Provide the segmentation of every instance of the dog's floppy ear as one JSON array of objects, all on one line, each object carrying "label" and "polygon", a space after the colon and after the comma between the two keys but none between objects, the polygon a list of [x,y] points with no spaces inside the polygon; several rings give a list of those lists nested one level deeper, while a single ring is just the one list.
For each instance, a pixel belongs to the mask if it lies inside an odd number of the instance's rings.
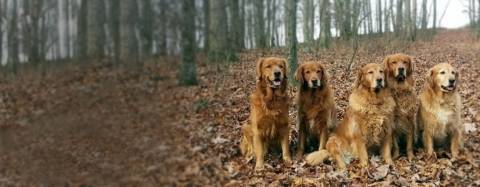
[{"label": "dog's floppy ear", "polygon": [[297,69],[295,73],[295,79],[301,83],[299,84],[303,84],[304,82],[303,70],[304,68],[303,64],[301,65],[300,65]]},{"label": "dog's floppy ear", "polygon": [[323,86],[328,84],[329,80],[329,75],[324,65],[320,64],[319,65],[319,66],[321,70],[322,75],[321,79],[322,83]]},{"label": "dog's floppy ear", "polygon": [[432,68],[430,69],[429,69],[426,80],[426,82],[428,85],[428,87],[433,88],[431,89],[435,88],[435,82],[434,73],[435,75],[433,68]]},{"label": "dog's floppy ear", "polygon": [[357,75],[356,79],[354,83],[354,88],[358,88],[362,83],[363,75],[363,70],[362,68],[357,71]]},{"label": "dog's floppy ear", "polygon": [[289,70],[289,68],[288,63],[286,59],[282,59],[282,60],[284,67],[285,71],[284,74],[284,78],[286,79],[289,77],[287,77]]},{"label": "dog's floppy ear", "polygon": [[412,57],[408,56],[407,55],[408,68],[406,73],[408,77],[409,76],[412,75],[414,70],[414,66]]},{"label": "dog's floppy ear", "polygon": [[257,80],[261,80],[262,78],[262,68],[265,58],[261,58],[257,60],[256,67],[256,76]]}]

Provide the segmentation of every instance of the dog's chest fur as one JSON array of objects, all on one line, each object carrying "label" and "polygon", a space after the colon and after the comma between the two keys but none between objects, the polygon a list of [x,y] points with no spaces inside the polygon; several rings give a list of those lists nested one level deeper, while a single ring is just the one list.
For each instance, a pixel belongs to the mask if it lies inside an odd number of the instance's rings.
[{"label": "dog's chest fur", "polygon": [[361,97],[359,97],[352,93],[352,97],[350,99],[350,105],[352,109],[355,114],[355,124],[357,124],[360,129],[365,140],[368,146],[375,145],[380,145],[383,141],[386,135],[387,135],[391,132],[392,128],[393,113],[395,105],[393,98],[389,94],[384,100],[381,104],[371,104],[367,101]]},{"label": "dog's chest fur", "polygon": [[406,133],[407,132],[410,125],[414,125],[416,111],[418,105],[417,100],[412,90],[405,90],[403,91],[393,91],[393,97],[396,103],[396,111],[394,112],[395,116],[395,125],[396,123],[395,129],[398,131]]},{"label": "dog's chest fur", "polygon": [[435,127],[431,129],[435,132],[433,134],[440,138],[442,137],[446,137],[449,131],[450,133],[451,129],[451,128],[455,128],[457,127],[452,127],[456,124],[455,120],[457,120],[455,116],[458,111],[456,111],[456,107],[454,102],[450,101],[447,101],[440,103],[435,107],[432,108],[432,112],[436,119]]}]

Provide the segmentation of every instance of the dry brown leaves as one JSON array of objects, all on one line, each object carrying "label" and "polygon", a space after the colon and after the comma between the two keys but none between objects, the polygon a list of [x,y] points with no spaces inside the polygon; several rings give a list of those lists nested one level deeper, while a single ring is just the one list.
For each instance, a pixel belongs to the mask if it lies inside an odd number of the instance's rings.
[{"label": "dry brown leaves", "polygon": [[[469,152],[456,161],[449,161],[447,152],[439,152],[437,160],[426,159],[422,150],[417,151],[415,160],[409,163],[404,156],[397,160],[394,166],[384,165],[378,156],[371,156],[369,168],[361,168],[355,160],[346,171],[338,171],[331,162],[320,166],[309,166],[299,159],[289,166],[284,165],[278,153],[269,154],[266,161],[268,170],[260,173],[253,171],[253,163],[248,163],[242,158],[238,149],[241,125],[248,121],[249,112],[248,97],[255,85],[254,68],[256,58],[263,56],[287,56],[280,48],[267,51],[251,51],[241,54],[239,62],[227,65],[209,64],[200,64],[198,68],[199,86],[189,87],[176,87],[175,77],[177,66],[174,59],[161,59],[141,67],[114,68],[106,63],[69,68],[50,73],[45,76],[23,76],[14,80],[8,79],[0,81],[0,185],[127,185],[156,186],[160,185],[199,186],[213,185],[218,186],[268,185],[277,186],[291,185],[296,186],[351,185],[384,186],[480,185],[480,170],[478,166],[480,142],[478,127],[480,120],[480,93],[478,89],[480,57],[480,44],[465,31],[440,31],[432,41],[419,41],[405,46],[376,39],[367,40],[358,52],[353,69],[370,62],[381,62],[384,55],[397,52],[403,52],[414,56],[416,65],[415,74],[417,91],[423,85],[425,72],[434,64],[448,61],[461,70],[462,84],[460,89],[464,104],[463,116],[468,132],[465,141],[465,146]],[[300,62],[309,60],[320,61],[326,65],[332,78],[339,119],[343,117],[351,85],[354,80],[353,72],[345,72],[352,50],[336,44],[332,49],[307,54],[300,51]],[[290,115],[290,123],[292,128],[291,147],[295,149],[296,135],[295,124],[296,112],[292,101]],[[292,99],[296,89],[292,89],[290,94]]]}]

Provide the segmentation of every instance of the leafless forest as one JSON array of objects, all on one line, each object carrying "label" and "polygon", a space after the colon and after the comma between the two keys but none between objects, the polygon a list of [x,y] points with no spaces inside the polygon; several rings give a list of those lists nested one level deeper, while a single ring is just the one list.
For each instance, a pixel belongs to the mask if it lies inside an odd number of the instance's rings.
[{"label": "leafless forest", "polygon": [[[450,0],[0,0],[0,186],[243,186],[247,185],[300,186],[342,185],[449,186],[480,185],[480,130],[476,130],[480,122],[480,91],[478,87],[480,64],[480,0],[460,0],[463,6],[461,11],[470,22],[460,29],[449,29],[440,27]],[[248,97],[255,87],[255,62],[259,57],[276,56],[288,59],[290,81],[299,64],[308,61],[318,61],[326,66],[332,78],[339,120],[343,118],[354,78],[351,73],[366,63],[381,63],[384,56],[400,52],[414,56],[416,92],[423,86],[426,71],[434,64],[448,62],[460,70],[462,79],[460,89],[463,100],[463,123],[466,128],[465,145],[467,152],[458,161],[449,161],[447,153],[439,153],[436,160],[425,159],[423,149],[415,150],[415,160],[410,162],[403,157],[396,160],[393,166],[385,167],[377,156],[371,156],[369,168],[361,168],[354,161],[345,172],[339,172],[331,162],[318,166],[307,166],[303,160],[296,160],[290,167],[283,164],[278,154],[268,154],[266,171],[254,172],[254,164],[243,159],[238,148],[241,135],[240,126],[248,121],[249,111]],[[295,102],[290,105],[291,149],[295,149],[298,133],[295,127]],[[292,80],[288,93],[292,100],[297,90],[295,84]]]}]

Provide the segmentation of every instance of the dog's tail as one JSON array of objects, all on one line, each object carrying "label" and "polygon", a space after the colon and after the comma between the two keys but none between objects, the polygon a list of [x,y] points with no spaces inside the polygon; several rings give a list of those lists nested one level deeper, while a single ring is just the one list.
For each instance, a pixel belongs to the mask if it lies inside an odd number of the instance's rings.
[{"label": "dog's tail", "polygon": [[247,162],[248,162],[253,159],[253,132],[251,128],[251,125],[247,123],[242,126],[242,137],[240,145],[240,149],[243,156],[246,158]]},{"label": "dog's tail", "polygon": [[330,153],[325,149],[322,149],[311,153],[307,155],[305,159],[307,163],[308,164],[314,166],[312,165],[317,165],[324,162],[324,161],[330,157]]}]

